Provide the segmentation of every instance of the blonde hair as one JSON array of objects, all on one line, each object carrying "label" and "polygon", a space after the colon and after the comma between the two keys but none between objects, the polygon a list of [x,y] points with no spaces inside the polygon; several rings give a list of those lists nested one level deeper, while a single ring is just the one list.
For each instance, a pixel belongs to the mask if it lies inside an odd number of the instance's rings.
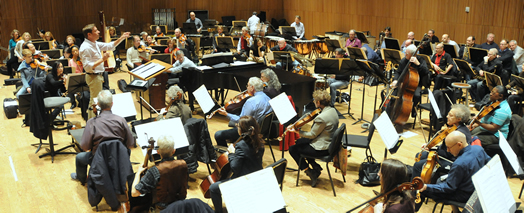
[{"label": "blonde hair", "polygon": [[22,35],[22,39],[25,40],[25,36],[28,35],[29,36],[29,40],[31,40],[31,38],[32,38],[30,33],[28,32],[24,32]]},{"label": "blonde hair", "polygon": [[325,106],[329,106],[331,102],[331,97],[329,93],[327,91],[323,90],[315,90],[313,94],[313,98],[315,101],[319,101],[321,105]]},{"label": "blonde hair", "polygon": [[54,40],[54,38],[53,34],[49,31],[47,31],[44,35],[45,37],[49,36],[50,38],[49,42],[50,41]]},{"label": "blonde hair", "polygon": [[32,56],[32,54],[33,54],[31,50],[27,49],[23,49],[22,51],[22,55],[25,56]]}]

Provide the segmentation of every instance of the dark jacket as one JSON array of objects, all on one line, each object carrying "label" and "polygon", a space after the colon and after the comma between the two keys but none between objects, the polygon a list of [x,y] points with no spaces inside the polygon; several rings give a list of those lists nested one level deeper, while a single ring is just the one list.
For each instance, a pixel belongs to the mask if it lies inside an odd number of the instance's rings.
[{"label": "dark jacket", "polygon": [[[450,54],[444,52],[444,57],[443,55],[440,61],[439,67],[440,69],[445,71],[449,64],[454,64],[452,57],[451,58]],[[431,58],[431,62],[435,63],[437,55],[438,54],[434,54]],[[453,68],[445,75],[454,75],[454,70]]]},{"label": "dark jacket", "polygon": [[183,212],[184,213],[214,213],[213,209],[207,204],[205,203],[201,200],[197,198],[192,198],[190,199],[180,200],[170,204],[167,208],[161,211],[161,213]]},{"label": "dark jacket", "polygon": [[66,91],[63,80],[57,80],[55,79],[53,74],[51,73],[50,73],[46,76],[46,80],[45,87],[47,91],[49,91],[51,97],[54,97],[59,96],[58,93],[58,91],[62,92],[62,93]]},{"label": "dark jacket", "polygon": [[189,118],[184,125],[184,129],[188,138],[189,146],[189,153],[183,157],[187,164],[189,172],[189,174],[196,173],[198,166],[198,161],[205,163],[211,163],[211,160],[216,160],[217,158],[210,136],[208,129],[207,124],[204,119]]},{"label": "dark jacket", "polygon": [[503,69],[510,71],[512,70],[512,63],[514,59],[513,60],[514,53],[508,48],[507,48],[503,51],[499,52],[500,57],[498,58],[501,62],[502,60]]},{"label": "dark jacket", "polygon": [[50,124],[48,111],[45,107],[44,100],[45,87],[45,83],[43,79],[35,79],[31,85],[31,117],[30,130],[36,138],[43,139],[47,139],[49,132]]},{"label": "dark jacket", "polygon": [[285,44],[287,45],[283,48],[285,49],[280,50],[279,46],[277,45],[276,45],[269,50],[274,51],[288,51],[297,52],[297,50],[290,45],[289,44]]},{"label": "dark jacket", "polygon": [[510,126],[510,132],[508,136],[508,142],[513,150],[516,154],[518,158],[520,165],[524,165],[524,134],[521,133],[524,132],[524,119],[518,115],[513,113]]},{"label": "dark jacket", "polygon": [[233,179],[262,169],[262,160],[264,152],[264,147],[263,145],[256,154],[254,148],[243,140],[239,141],[241,142],[236,143],[235,149],[235,153],[231,153],[228,157],[232,172],[233,172],[231,179]]},{"label": "dark jacket", "polygon": [[127,149],[121,141],[117,140],[111,140],[100,143],[93,157],[87,182],[88,186],[88,199],[91,206],[95,206],[99,204],[103,196],[107,203],[113,210],[119,208],[120,204],[119,200],[117,199],[117,195],[126,195],[126,185],[127,177],[133,174],[133,170],[131,166],[130,157]]}]

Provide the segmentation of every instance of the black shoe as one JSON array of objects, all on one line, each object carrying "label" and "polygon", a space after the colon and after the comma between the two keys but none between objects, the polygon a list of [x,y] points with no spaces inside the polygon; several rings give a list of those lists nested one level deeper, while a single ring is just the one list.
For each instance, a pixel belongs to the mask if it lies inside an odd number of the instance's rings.
[{"label": "black shoe", "polygon": [[323,169],[320,165],[316,164],[318,165],[313,165],[312,168],[313,166],[313,170],[314,170],[318,173],[320,174]]},{"label": "black shoe", "polygon": [[311,186],[314,187],[317,185],[318,177],[320,176],[320,172],[317,171],[313,169],[309,169],[304,172],[310,177],[311,181]]},{"label": "black shoe", "polygon": [[70,109],[74,109],[76,106],[77,105],[76,102],[73,102],[71,105]]},{"label": "black shoe", "polygon": [[71,173],[71,175],[70,175],[73,180],[76,180],[80,182],[83,187],[85,184],[85,182],[80,181],[78,178],[76,173]]}]

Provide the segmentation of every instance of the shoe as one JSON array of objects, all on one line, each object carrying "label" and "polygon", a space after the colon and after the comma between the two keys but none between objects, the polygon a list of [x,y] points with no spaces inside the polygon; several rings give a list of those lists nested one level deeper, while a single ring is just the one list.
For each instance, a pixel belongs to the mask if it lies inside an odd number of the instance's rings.
[{"label": "shoe", "polygon": [[79,180],[76,173],[71,173],[70,175],[73,180],[76,180],[80,182],[82,186],[86,184],[85,183]]},{"label": "shoe", "polygon": [[70,109],[74,109],[76,106],[77,105],[76,102],[73,102],[71,105]]},{"label": "shoe", "polygon": [[320,165],[316,164],[318,165],[311,166],[313,167],[313,171],[314,170],[318,173],[320,174],[323,169]]},{"label": "shoe", "polygon": [[313,169],[309,169],[304,172],[310,177],[311,181],[311,186],[314,187],[317,185],[318,177],[320,176],[320,172],[317,171]]}]

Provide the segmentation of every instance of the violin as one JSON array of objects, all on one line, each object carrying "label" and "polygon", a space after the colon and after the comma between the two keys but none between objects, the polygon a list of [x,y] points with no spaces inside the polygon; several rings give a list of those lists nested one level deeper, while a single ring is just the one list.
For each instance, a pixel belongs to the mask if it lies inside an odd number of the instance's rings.
[{"label": "violin", "polygon": [[[442,142],[451,132],[455,131],[458,127],[455,125],[452,126],[452,127],[445,129],[447,130],[442,130],[436,133],[435,135],[425,146],[428,150],[432,148],[436,145]],[[416,162],[419,162],[422,154],[422,152],[420,152],[415,159]]]},{"label": "violin", "polygon": [[46,67],[45,64],[41,63],[37,60],[36,59],[34,60],[29,64],[32,69],[38,69],[36,68],[43,70],[45,70]]},{"label": "violin", "polygon": [[237,112],[242,109],[242,107],[248,98],[254,97],[246,90],[241,93],[237,95],[230,101],[224,105],[224,107],[217,109],[205,117],[210,120],[219,109],[225,109],[225,111],[229,113],[233,113]]},{"label": "violin", "polygon": [[299,120],[294,123],[288,127],[278,139],[280,141],[282,141],[283,137],[283,135],[285,135],[290,128],[293,129],[298,129],[305,125],[306,124],[311,121],[317,116],[321,113],[322,109],[321,108],[317,108],[317,109],[313,111]]},{"label": "violin", "polygon": [[152,50],[152,48],[146,47],[144,45],[140,45],[138,48],[138,50],[140,53],[143,52],[150,53]]},{"label": "violin", "polygon": [[166,109],[166,111],[160,114],[159,115],[155,120],[156,121],[160,120],[159,119],[159,118],[163,118],[167,113],[167,110],[171,107],[173,103],[178,101],[182,99],[182,95],[183,95],[182,93],[178,92],[176,97],[172,98],[168,105],[163,109]]},{"label": "violin", "polygon": [[76,64],[81,67],[83,67],[83,63],[79,60],[76,60]]},{"label": "violin", "polygon": [[420,177],[416,177],[411,181],[413,182],[408,182],[400,184],[398,187],[391,190],[385,193],[377,195],[376,197],[371,199],[367,201],[348,211],[347,210],[348,213],[353,211],[357,209],[366,204],[370,205],[358,212],[361,213],[371,213],[375,212],[373,206],[382,198],[396,191],[403,192],[401,191],[410,190],[414,191],[420,189],[425,185]]},{"label": "violin", "polygon": [[48,59],[50,57],[46,54],[44,54],[38,51],[37,50],[37,54],[34,54],[33,57],[34,59],[38,59],[44,61]]},{"label": "violin", "polygon": [[472,125],[472,124],[477,121],[481,121],[479,120],[490,113],[500,105],[500,101],[496,101],[494,102],[488,106],[486,106],[482,107],[482,108],[477,115],[473,118],[469,124],[470,129]]}]

